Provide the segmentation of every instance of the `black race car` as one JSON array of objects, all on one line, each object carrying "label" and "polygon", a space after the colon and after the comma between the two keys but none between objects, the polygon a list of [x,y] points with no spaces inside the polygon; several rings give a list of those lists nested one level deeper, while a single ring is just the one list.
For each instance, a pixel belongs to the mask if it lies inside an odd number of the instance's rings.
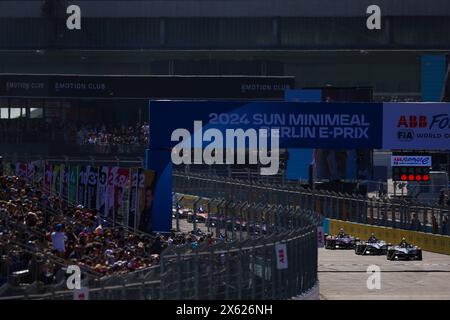
[{"label": "black race car", "polygon": [[359,239],[348,235],[343,236],[334,236],[325,234],[325,249],[354,249],[357,241],[359,241]]},{"label": "black race car", "polygon": [[422,259],[422,249],[419,247],[412,245],[409,244],[405,246],[392,246],[388,247],[387,254],[386,253],[387,260],[416,260],[421,261]]},{"label": "black race car", "polygon": [[386,255],[388,250],[388,247],[392,245],[387,243],[386,242],[381,240],[376,240],[378,241],[358,241],[355,246],[355,254],[360,255]]}]

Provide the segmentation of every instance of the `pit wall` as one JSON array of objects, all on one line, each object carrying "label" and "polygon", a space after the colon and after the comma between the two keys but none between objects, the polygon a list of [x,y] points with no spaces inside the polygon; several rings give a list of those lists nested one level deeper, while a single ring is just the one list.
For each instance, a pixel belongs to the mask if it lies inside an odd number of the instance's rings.
[{"label": "pit wall", "polygon": [[334,235],[338,233],[340,228],[344,229],[345,233],[361,239],[361,240],[365,240],[369,238],[371,233],[373,232],[377,238],[384,240],[389,243],[395,244],[399,243],[403,236],[408,242],[422,248],[423,250],[437,253],[450,255],[450,236],[437,235],[420,232],[397,229],[386,227],[367,225],[332,219],[327,219],[328,229],[328,233]]}]

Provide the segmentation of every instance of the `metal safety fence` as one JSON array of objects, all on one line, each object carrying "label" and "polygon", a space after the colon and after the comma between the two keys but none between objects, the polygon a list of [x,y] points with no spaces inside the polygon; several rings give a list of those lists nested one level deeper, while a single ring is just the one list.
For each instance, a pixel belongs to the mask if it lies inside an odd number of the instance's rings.
[{"label": "metal safety fence", "polygon": [[[339,193],[328,191],[306,189],[296,185],[268,184],[256,180],[250,181],[190,173],[176,172],[174,176],[174,185],[178,193],[192,193],[207,198],[221,198],[236,201],[259,202],[271,205],[280,205],[290,208],[300,208],[310,210],[318,213],[323,217],[372,225],[383,226],[446,235],[450,235],[449,226],[450,207],[422,203],[411,199],[395,199],[371,197],[360,195]],[[222,219],[226,219],[226,211],[224,211]]]},{"label": "metal safety fence", "polygon": [[[163,255],[161,262],[161,299],[289,299],[308,291],[317,283],[317,236],[315,227],[306,227],[246,240],[227,243],[212,247],[205,247],[188,253],[168,252]],[[285,245],[285,250],[281,252],[287,268],[280,268],[278,261],[280,257],[279,244]]]}]

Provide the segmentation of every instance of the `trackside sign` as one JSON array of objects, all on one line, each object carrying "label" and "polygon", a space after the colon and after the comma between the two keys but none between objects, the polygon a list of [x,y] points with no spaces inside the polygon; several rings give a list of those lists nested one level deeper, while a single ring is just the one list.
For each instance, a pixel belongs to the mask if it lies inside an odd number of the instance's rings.
[{"label": "trackside sign", "polygon": [[430,156],[391,156],[391,166],[396,166],[409,167],[407,166],[416,167],[428,167],[432,166],[432,157]]},{"label": "trackside sign", "polygon": [[450,104],[444,103],[385,103],[383,106],[383,149],[390,149],[442,150],[450,150]]},{"label": "trackside sign", "polygon": [[281,243],[276,245],[275,246],[275,250],[277,261],[277,270],[286,269],[288,268],[288,266],[287,247],[285,243]]}]

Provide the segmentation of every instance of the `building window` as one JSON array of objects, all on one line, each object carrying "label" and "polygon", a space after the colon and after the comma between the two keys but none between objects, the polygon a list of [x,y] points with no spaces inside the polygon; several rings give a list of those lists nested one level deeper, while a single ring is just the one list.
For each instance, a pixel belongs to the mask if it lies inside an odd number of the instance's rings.
[{"label": "building window", "polygon": [[3,119],[9,119],[9,109],[7,108],[0,108],[0,118]]},{"label": "building window", "polygon": [[30,118],[35,119],[39,118],[43,118],[43,108],[30,108]]},{"label": "building window", "polygon": [[[22,109],[25,109],[23,108],[10,108],[10,119],[14,119],[21,118],[22,116]],[[23,115],[26,116],[26,115],[27,114]]]}]

